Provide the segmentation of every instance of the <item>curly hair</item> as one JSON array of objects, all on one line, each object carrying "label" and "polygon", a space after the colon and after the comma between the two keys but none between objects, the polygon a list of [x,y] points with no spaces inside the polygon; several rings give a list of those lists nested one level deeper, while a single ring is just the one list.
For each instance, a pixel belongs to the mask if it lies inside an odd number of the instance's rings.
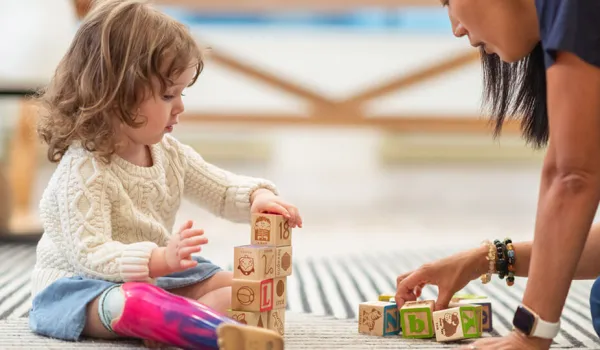
[{"label": "curly hair", "polygon": [[140,0],[100,0],[93,3],[91,10],[83,20],[69,48],[57,67],[49,84],[38,92],[36,99],[40,107],[38,134],[49,147],[47,157],[52,162],[58,162],[73,142],[80,142],[83,147],[108,163],[118,147],[118,127],[123,124],[137,128],[145,123],[136,117],[137,106],[149,95],[157,93],[154,81],[158,81],[162,94],[187,68],[196,67],[195,75],[189,86],[194,84],[203,68],[202,52],[186,26]]}]

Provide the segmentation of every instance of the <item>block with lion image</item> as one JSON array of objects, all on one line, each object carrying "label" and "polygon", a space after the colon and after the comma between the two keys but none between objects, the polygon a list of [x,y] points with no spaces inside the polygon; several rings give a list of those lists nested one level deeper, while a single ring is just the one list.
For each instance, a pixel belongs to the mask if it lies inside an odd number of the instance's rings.
[{"label": "block with lion image", "polygon": [[370,335],[384,336],[397,335],[400,331],[400,322],[398,309],[395,303],[382,301],[368,301],[359,304],[358,325],[358,329],[359,333]]},{"label": "block with lion image", "polygon": [[452,341],[471,338],[478,338],[482,336],[482,306],[478,305],[462,305],[442,310],[433,312],[433,320],[436,338],[437,342]]}]

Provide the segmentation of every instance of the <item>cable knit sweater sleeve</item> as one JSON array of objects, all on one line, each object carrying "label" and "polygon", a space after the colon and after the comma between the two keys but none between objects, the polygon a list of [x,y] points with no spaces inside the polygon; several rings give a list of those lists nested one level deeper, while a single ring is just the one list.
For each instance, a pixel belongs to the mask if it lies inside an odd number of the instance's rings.
[{"label": "cable knit sweater sleeve", "polygon": [[175,142],[179,150],[184,170],[184,194],[186,198],[216,215],[234,222],[248,223],[250,219],[250,199],[253,192],[260,188],[267,189],[278,195],[277,187],[271,182],[265,179],[234,174],[207,162],[191,147],[178,142],[171,138],[172,142]]},{"label": "cable knit sweater sleeve", "polygon": [[112,239],[111,211],[113,209],[111,200],[118,194],[118,182],[110,172],[104,170],[104,165],[91,158],[82,157],[72,159],[70,163],[65,167],[57,181],[62,181],[57,194],[57,204],[62,228],[59,240],[70,263],[74,268],[77,274],[92,278],[118,282],[139,281],[151,281],[149,274],[149,261],[152,250],[158,246],[152,242],[141,242],[130,244],[124,244]]}]

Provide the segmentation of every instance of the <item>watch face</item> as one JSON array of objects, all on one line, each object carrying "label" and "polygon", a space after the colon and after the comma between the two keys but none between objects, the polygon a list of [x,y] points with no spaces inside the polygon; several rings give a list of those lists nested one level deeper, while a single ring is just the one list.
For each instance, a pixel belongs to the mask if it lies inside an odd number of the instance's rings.
[{"label": "watch face", "polygon": [[535,316],[525,308],[521,306],[519,306],[516,311],[514,317],[513,321],[513,325],[518,329],[527,335],[530,335],[533,329],[535,322]]}]

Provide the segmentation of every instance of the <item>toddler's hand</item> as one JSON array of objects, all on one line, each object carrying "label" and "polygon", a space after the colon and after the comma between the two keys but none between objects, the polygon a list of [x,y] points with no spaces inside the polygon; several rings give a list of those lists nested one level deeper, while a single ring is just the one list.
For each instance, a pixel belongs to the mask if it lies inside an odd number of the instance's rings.
[{"label": "toddler's hand", "polygon": [[253,194],[251,202],[251,213],[269,213],[283,215],[288,221],[291,228],[298,227],[302,228],[302,219],[297,208],[293,205],[288,203],[268,190],[264,189],[259,189]]},{"label": "toddler's hand", "polygon": [[165,251],[165,257],[168,267],[175,271],[182,271],[196,266],[197,262],[192,258],[191,254],[201,252],[201,245],[208,243],[208,238],[201,236],[205,233],[203,229],[192,229],[193,224],[192,221],[187,221],[181,228],[179,232],[171,237]]}]

